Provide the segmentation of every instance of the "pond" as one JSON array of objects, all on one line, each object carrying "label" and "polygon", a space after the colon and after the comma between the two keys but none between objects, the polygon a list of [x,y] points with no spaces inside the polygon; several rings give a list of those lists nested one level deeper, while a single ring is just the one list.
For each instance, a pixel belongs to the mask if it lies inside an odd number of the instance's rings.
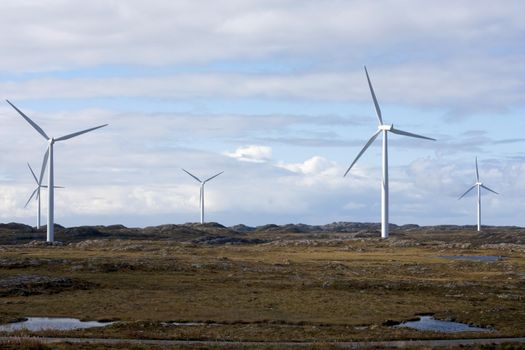
[{"label": "pond", "polygon": [[489,262],[498,261],[503,259],[504,258],[500,256],[480,255],[457,255],[453,256],[440,256],[440,258],[449,259],[465,260],[474,261]]},{"label": "pond", "polygon": [[23,321],[0,325],[0,331],[8,331],[27,330],[31,331],[52,330],[69,330],[90,328],[99,327],[104,327],[113,324],[114,322],[83,321],[73,318],[60,318],[38,317],[29,317]]},{"label": "pond", "polygon": [[422,316],[416,321],[412,321],[404,322],[394,327],[405,327],[425,331],[433,331],[450,333],[461,332],[488,332],[492,330],[490,329],[471,326],[467,324],[457,322],[438,320],[430,316]]}]

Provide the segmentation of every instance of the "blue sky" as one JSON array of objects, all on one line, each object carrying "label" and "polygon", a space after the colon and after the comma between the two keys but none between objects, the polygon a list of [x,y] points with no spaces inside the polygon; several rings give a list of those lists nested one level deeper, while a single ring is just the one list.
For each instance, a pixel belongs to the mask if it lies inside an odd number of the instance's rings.
[{"label": "blue sky", "polygon": [[[0,58],[0,92],[55,137],[105,122],[111,126],[56,146],[56,182],[67,187],[56,194],[56,221],[65,225],[106,224],[120,223],[131,226],[198,221],[198,184],[179,169],[183,167],[205,178],[221,170],[226,172],[208,185],[206,193],[207,219],[228,225],[300,222],[318,224],[336,221],[379,221],[380,140],[369,149],[346,179],[341,176],[376,128],[376,118],[363,67],[367,65],[386,122],[405,130],[439,139],[436,143],[394,136],[390,137],[391,222],[399,224],[473,224],[475,220],[475,198],[456,199],[474,180],[474,158],[479,157],[482,180],[502,195],[484,195],[484,223],[496,225],[525,225],[522,174],[525,169],[525,140],[521,131],[525,127],[524,58],[525,23],[520,18],[525,9],[522,1],[377,1],[373,2],[284,0],[280,1],[151,1],[84,1],[5,1],[0,19],[3,54]],[[6,102],[0,108],[2,149],[0,161],[0,221],[34,223],[35,202],[22,208],[33,187],[25,162],[39,167],[46,143]]]}]

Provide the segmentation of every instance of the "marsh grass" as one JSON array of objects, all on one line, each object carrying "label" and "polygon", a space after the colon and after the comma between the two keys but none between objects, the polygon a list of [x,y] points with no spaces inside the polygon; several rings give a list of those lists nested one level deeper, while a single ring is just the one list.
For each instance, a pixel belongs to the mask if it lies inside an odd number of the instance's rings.
[{"label": "marsh grass", "polygon": [[[412,319],[419,313],[432,313],[438,318],[495,328],[490,336],[524,336],[525,312],[525,257],[521,252],[476,248],[445,248],[439,245],[395,247],[378,240],[371,239],[298,245],[294,243],[229,246],[205,246],[175,242],[110,240],[59,247],[10,246],[0,251],[0,258],[19,262],[8,267],[0,267],[0,278],[28,274],[71,278],[96,287],[91,288],[21,296],[0,297],[0,321],[7,322],[24,316],[73,317],[83,320],[111,319],[123,321],[108,327],[65,332],[45,331],[36,334],[49,336],[122,337],[168,339],[283,341],[320,341],[460,338],[466,334],[445,334],[387,327],[383,324],[388,320],[401,321]],[[504,260],[493,262],[456,261],[439,258],[445,250],[447,255],[506,255]],[[203,322],[200,326],[169,326],[166,321]],[[468,336],[487,337],[485,333],[469,333]]]}]

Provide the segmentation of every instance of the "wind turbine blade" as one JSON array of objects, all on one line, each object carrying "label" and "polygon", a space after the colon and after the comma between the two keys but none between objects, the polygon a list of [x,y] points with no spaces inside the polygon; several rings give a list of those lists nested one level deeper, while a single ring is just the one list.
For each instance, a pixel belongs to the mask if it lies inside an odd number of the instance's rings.
[{"label": "wind turbine blade", "polygon": [[199,208],[203,207],[202,206],[202,199],[203,201],[202,190],[203,190],[202,186],[200,186],[199,199]]},{"label": "wind turbine blade", "polygon": [[390,131],[390,132],[401,135],[406,136],[423,139],[429,140],[436,141],[436,139],[427,137],[425,136],[419,135],[412,133],[404,131],[397,129],[392,128]]},{"label": "wind turbine blade", "polygon": [[461,199],[473,189],[478,185],[474,185],[471,187],[464,193],[458,198],[458,200]]},{"label": "wind turbine blade", "polygon": [[27,164],[32,175],[37,185],[39,182],[34,172],[29,163],[27,163]]},{"label": "wind turbine blade", "polygon": [[55,139],[55,141],[61,141],[69,139],[80,135],[106,126],[109,124],[105,124],[95,127],[91,128],[81,131],[66,135]]},{"label": "wind turbine blade", "polygon": [[489,191],[499,195],[499,193],[491,189],[484,185],[481,185],[481,187]]},{"label": "wind turbine blade", "polygon": [[47,140],[49,140],[49,136],[34,122],[20,110],[8,100],[5,100],[27,121],[39,134],[40,134]]},{"label": "wind turbine blade", "polygon": [[378,119],[379,123],[379,125],[383,125],[382,114],[374,91],[370,80],[368,72],[366,66],[364,67],[367,78],[368,83],[374,103]]},{"label": "wind turbine blade", "polygon": [[43,159],[40,175],[38,182],[39,186],[41,186],[43,178],[47,164],[48,159],[49,155],[49,148],[48,148],[45,153]]},{"label": "wind turbine blade", "polygon": [[24,206],[25,209],[29,203],[35,195],[37,193],[38,189],[38,186],[32,193],[28,200],[27,201]]},{"label": "wind turbine blade", "polygon": [[476,159],[476,174],[477,182],[481,181],[479,179],[479,174],[478,165],[477,156]]},{"label": "wind turbine blade", "polygon": [[197,177],[192,174],[186,170],[182,168],[181,169],[193,178],[200,183],[202,183],[202,181]]},{"label": "wind turbine blade", "polygon": [[207,182],[220,175],[225,171],[221,171],[221,172],[211,177],[204,181],[205,182]]},{"label": "wind turbine blade", "polygon": [[351,164],[345,173],[343,177],[345,177],[351,169],[353,166],[366,150],[375,140],[381,132],[383,130],[378,130],[377,132],[373,134],[373,135],[365,145],[363,148]]}]

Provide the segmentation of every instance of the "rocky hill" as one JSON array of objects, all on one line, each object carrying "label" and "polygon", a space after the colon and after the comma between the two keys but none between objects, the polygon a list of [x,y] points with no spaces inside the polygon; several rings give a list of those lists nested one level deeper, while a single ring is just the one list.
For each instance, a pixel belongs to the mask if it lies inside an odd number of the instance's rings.
[{"label": "rocky hill", "polygon": [[[243,225],[238,225],[227,227],[217,223],[204,223],[170,224],[140,228],[130,228],[122,225],[65,227],[59,225],[55,225],[55,240],[66,242],[76,242],[92,239],[166,240],[204,244],[254,244],[282,240],[334,240],[364,238],[378,238],[380,234],[380,223],[336,222],[324,225],[291,224],[281,225],[270,224],[254,227]],[[525,244],[525,228],[517,227],[484,227],[483,232],[477,232],[474,226],[439,225],[437,226],[399,225],[390,224],[392,240],[414,241],[424,245],[433,242],[449,242],[479,244],[498,244],[502,243]],[[16,223],[0,224],[0,245],[21,244],[33,241],[44,241],[46,236],[46,227],[39,230],[27,225]]]}]

